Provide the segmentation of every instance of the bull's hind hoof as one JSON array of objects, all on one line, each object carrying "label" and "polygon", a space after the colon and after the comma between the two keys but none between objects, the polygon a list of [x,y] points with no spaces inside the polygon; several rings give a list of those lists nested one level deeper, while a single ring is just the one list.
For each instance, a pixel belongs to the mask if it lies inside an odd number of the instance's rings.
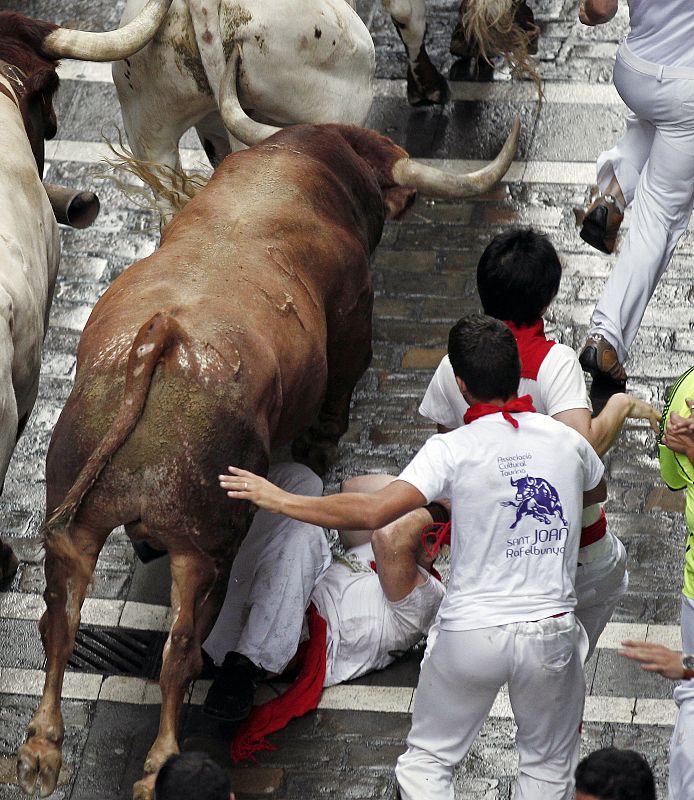
[{"label": "bull's hind hoof", "polygon": [[54,743],[39,737],[33,737],[20,747],[17,756],[17,781],[25,793],[32,795],[38,791],[40,797],[47,797],[55,791],[58,781],[62,760],[60,749]]},{"label": "bull's hind hoof", "polygon": [[416,107],[446,104],[450,98],[450,90],[446,79],[429,63],[430,69],[426,70],[424,75],[415,78],[411,68],[408,69],[407,80],[407,97],[409,105]]},{"label": "bull's hind hoof", "polygon": [[133,800],[153,800],[154,794],[154,776],[149,776],[136,782],[133,786],[133,792],[132,796]]}]

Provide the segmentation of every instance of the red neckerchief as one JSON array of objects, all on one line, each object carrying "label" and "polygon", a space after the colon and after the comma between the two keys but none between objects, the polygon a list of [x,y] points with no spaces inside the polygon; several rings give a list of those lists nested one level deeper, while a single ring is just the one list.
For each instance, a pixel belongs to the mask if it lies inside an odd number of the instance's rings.
[{"label": "red neckerchief", "polygon": [[469,424],[479,418],[490,414],[501,413],[504,419],[510,423],[515,428],[519,427],[518,421],[511,416],[511,412],[535,412],[536,410],[533,405],[531,396],[529,394],[511,400],[500,406],[490,403],[476,403],[469,407],[464,415],[464,423]]},{"label": "red neckerchief", "polygon": [[537,380],[538,371],[549,351],[557,342],[546,339],[544,331],[544,322],[541,317],[534,323],[518,326],[511,321],[504,320],[504,322],[511,330],[517,343],[521,365],[521,377],[528,379]]}]

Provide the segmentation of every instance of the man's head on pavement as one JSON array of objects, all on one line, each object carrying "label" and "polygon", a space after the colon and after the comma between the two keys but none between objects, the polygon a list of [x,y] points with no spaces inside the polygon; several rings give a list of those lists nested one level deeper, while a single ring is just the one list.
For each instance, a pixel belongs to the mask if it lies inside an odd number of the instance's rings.
[{"label": "man's head on pavement", "polygon": [[161,768],[156,779],[154,796],[155,800],[214,800],[235,800],[228,773],[205,753],[197,752],[185,752],[170,756]]},{"label": "man's head on pavement", "polygon": [[516,395],[520,376],[520,363],[516,342],[510,329],[497,319],[487,316],[473,314],[462,318],[454,325],[449,334],[448,345],[448,355],[456,378],[463,382],[470,396],[477,402],[486,402],[497,399],[506,400]]},{"label": "man's head on pavement", "polygon": [[656,800],[655,783],[650,766],[644,757],[635,751],[612,748],[605,748],[593,752],[580,761],[576,770],[576,800]]},{"label": "man's head on pavement", "polygon": [[548,237],[531,229],[512,228],[494,238],[482,254],[477,269],[477,285],[485,314],[520,325],[530,324],[536,321],[550,304],[558,292],[561,277],[561,265],[556,251]]}]

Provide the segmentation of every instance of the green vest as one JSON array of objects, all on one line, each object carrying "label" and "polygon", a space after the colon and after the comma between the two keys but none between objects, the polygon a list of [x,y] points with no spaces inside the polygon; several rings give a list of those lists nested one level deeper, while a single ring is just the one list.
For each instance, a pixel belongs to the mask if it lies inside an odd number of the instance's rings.
[{"label": "green vest", "polygon": [[[673,451],[659,443],[659,455],[662,478],[669,488],[677,490],[687,487],[686,506],[686,517],[689,533],[686,543],[683,594],[689,598],[694,599],[694,466],[685,455]],[[673,411],[686,418],[691,417],[691,411],[685,402],[685,398],[694,398],[694,366],[678,379],[671,390],[663,412],[660,430],[660,441],[662,441],[668,419]]]}]

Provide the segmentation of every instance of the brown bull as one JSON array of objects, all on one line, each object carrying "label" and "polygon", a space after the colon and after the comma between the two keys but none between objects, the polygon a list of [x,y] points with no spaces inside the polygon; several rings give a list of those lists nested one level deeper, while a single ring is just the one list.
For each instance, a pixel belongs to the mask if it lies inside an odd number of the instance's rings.
[{"label": "brown bull", "polygon": [[[60,702],[63,675],[80,620],[80,610],[99,552],[112,529],[123,523],[129,536],[170,552],[173,620],[160,675],[162,706],[159,733],[145,762],[145,778],[134,785],[135,798],[150,798],[157,770],[177,748],[177,722],[185,690],[202,666],[200,645],[210,630],[224,597],[230,566],[255,512],[246,502],[229,502],[219,489],[216,476],[232,463],[265,474],[271,445],[294,439],[295,457],[319,463],[347,429],[351,392],[370,362],[372,291],[368,265],[386,216],[399,217],[416,194],[392,176],[408,173],[408,154],[387,139],[367,130],[342,126],[297,126],[225,159],[208,184],[164,230],[160,250],[126,270],[98,302],[86,326],[78,349],[76,383],[54,431],[47,461],[46,608],[40,627],[48,662],[44,695],[19,752],[18,773],[21,786],[32,792],[38,783],[44,796],[54,789],[60,767],[63,732]],[[504,172],[513,156],[518,126],[503,150]]]}]

